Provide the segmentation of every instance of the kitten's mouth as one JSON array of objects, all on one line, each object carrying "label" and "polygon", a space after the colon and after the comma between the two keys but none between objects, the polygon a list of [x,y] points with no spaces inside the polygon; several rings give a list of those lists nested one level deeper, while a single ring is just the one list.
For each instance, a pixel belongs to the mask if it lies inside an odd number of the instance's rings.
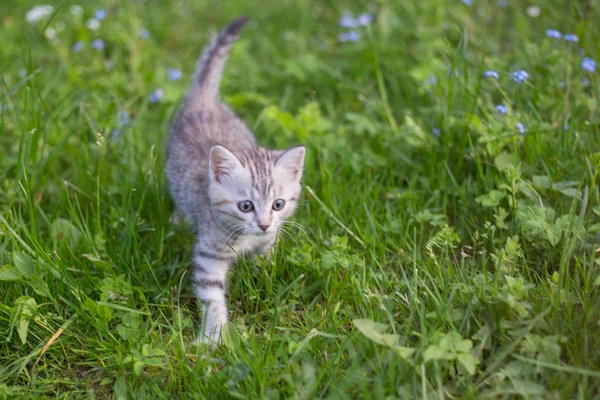
[{"label": "kitten's mouth", "polygon": [[270,235],[274,233],[275,231],[274,229],[270,229],[266,231],[258,230],[253,230],[250,232],[249,233],[250,235],[260,237]]}]

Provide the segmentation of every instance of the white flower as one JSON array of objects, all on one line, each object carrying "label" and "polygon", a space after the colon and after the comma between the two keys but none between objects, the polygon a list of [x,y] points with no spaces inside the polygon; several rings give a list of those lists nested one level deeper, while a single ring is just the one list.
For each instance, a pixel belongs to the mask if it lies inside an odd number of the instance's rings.
[{"label": "white flower", "polygon": [[539,17],[541,12],[539,7],[535,6],[529,6],[526,11],[528,16],[532,18],[536,18]]},{"label": "white flower", "polygon": [[34,7],[29,11],[27,12],[26,17],[27,21],[31,24],[34,24],[46,17],[51,15],[54,9],[51,5],[40,5]]},{"label": "white flower", "polygon": [[82,14],[83,13],[83,9],[81,6],[77,5],[74,5],[70,7],[70,13],[75,16],[78,16]]},{"label": "white flower", "polygon": [[52,28],[49,28],[45,30],[45,35],[48,39],[53,40],[57,38],[57,33],[56,29]]},{"label": "white flower", "polygon": [[97,30],[100,26],[100,21],[96,19],[91,19],[86,22],[86,27],[90,29],[91,30]]}]

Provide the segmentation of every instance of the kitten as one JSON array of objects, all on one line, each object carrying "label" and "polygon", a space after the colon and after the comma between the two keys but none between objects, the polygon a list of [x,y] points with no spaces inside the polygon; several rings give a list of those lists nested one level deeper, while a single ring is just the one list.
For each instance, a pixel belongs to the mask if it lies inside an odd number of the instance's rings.
[{"label": "kitten", "polygon": [[202,54],[189,92],[171,127],[168,148],[167,174],[171,196],[179,209],[194,223],[198,238],[192,256],[195,292],[201,304],[203,317],[200,341],[213,344],[218,342],[222,325],[227,321],[227,310],[225,298],[227,270],[237,257],[246,253],[269,254],[275,241],[279,227],[295,211],[301,191],[301,180],[305,151],[303,145],[285,150],[269,150],[257,146],[253,134],[219,98],[218,91],[224,65],[232,44],[248,18],[240,18],[223,29]]}]

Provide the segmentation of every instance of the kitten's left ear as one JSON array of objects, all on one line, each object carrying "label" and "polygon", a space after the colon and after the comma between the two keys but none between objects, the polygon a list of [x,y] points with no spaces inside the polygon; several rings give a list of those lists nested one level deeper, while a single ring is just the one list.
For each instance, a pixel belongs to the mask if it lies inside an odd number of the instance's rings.
[{"label": "kitten's left ear", "polygon": [[275,162],[275,167],[281,168],[285,170],[292,175],[293,178],[299,178],[302,173],[305,153],[305,146],[297,146],[282,152],[279,156]]}]

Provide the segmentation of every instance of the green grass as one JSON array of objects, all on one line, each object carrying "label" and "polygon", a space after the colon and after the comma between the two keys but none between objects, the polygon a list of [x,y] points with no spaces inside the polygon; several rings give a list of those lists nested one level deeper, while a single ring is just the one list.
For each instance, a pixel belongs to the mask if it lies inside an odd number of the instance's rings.
[{"label": "green grass", "polygon": [[[598,398],[600,394],[600,159],[599,76],[579,67],[584,55],[600,61],[600,8],[596,2],[539,1],[540,17],[527,16],[528,2],[512,1],[502,9],[494,1],[474,0],[473,6],[450,0],[364,1],[268,1],[253,9],[245,2],[172,1],[120,1],[84,2],[84,15],[72,16],[69,1],[56,2],[53,15],[31,26],[24,17],[36,2],[11,0],[0,5],[0,328],[0,398],[418,398]],[[201,320],[188,280],[193,237],[188,228],[170,223],[173,208],[164,178],[165,144],[168,126],[187,87],[201,49],[217,29],[243,13],[253,18],[232,52],[222,86],[223,97],[253,129],[262,145],[282,148],[303,142],[307,147],[304,198],[290,232],[278,244],[273,264],[258,258],[241,260],[231,274],[228,298],[232,315],[221,347],[214,351],[192,345]],[[357,43],[338,43],[339,19],[345,9],[357,13],[373,10],[376,18]],[[547,27],[579,35],[579,44],[545,38]],[[109,13],[96,32],[84,25],[101,6]],[[511,81],[508,75],[521,68],[530,74],[523,85]],[[147,95],[157,88],[165,89],[163,101],[150,105]],[[167,79],[167,67],[182,69],[184,78],[174,83]],[[130,112],[131,120],[115,134],[121,110]],[[488,68],[501,73],[498,81],[481,77]],[[91,39],[104,39],[104,51],[90,49]],[[502,117],[494,108],[502,102],[510,112]],[[79,53],[70,49],[77,40],[87,44]],[[43,33],[46,28],[57,30],[56,40]],[[152,35],[145,40],[138,36],[143,27]],[[520,134],[515,123],[522,122],[527,132]]]}]

